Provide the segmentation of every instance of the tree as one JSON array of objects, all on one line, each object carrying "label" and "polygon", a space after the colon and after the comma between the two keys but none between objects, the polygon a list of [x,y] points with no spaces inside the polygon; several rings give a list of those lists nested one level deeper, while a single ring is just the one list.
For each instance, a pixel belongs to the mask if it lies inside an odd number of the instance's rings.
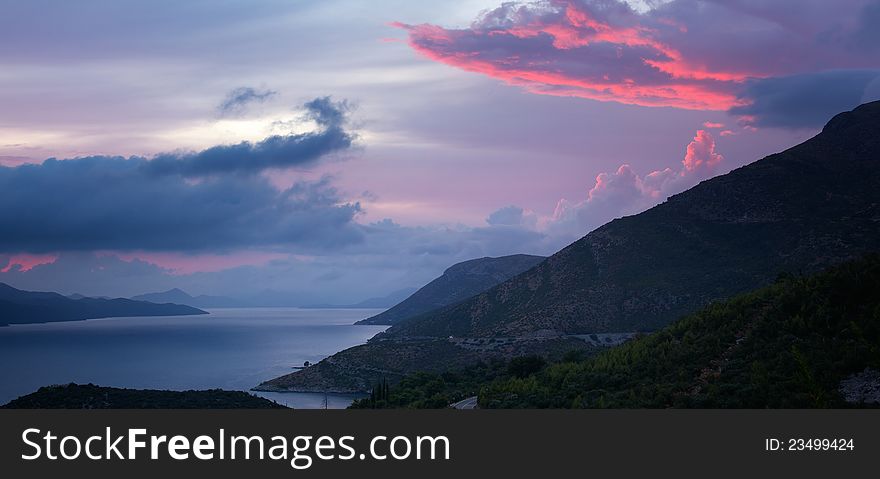
[{"label": "tree", "polygon": [[546,362],[541,356],[533,355],[513,358],[508,365],[508,373],[519,378],[525,378],[540,371],[545,366]]}]

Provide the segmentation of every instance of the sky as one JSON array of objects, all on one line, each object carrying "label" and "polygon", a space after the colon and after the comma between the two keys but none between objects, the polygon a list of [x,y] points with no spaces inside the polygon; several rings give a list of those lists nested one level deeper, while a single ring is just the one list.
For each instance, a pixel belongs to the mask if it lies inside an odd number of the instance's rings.
[{"label": "sky", "polygon": [[250,298],[267,304],[348,303],[427,283],[454,263],[478,257],[522,253],[549,255],[615,217],[638,213],[705,180],[794,145],[816,134],[832,115],[880,97],[880,0],[704,0],[546,0],[530,1],[281,0],[169,1],[100,0],[0,2],[0,281],[25,289],[123,297],[178,287],[190,293]]}]

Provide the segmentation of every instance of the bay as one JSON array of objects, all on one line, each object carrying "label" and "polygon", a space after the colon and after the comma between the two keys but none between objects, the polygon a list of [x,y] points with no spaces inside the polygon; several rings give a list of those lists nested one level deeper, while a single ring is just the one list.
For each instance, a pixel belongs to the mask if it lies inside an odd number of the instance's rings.
[{"label": "bay", "polygon": [[[236,308],[209,310],[210,315],[159,317],[114,318],[0,327],[0,405],[49,384],[86,383],[125,388],[182,390],[218,388],[247,391],[263,381],[291,372],[306,361],[314,363],[343,349],[360,344],[387,327],[383,326],[354,326],[353,322],[380,313],[381,309]],[[345,408],[355,396],[305,393],[260,393],[256,394],[295,408],[322,408],[326,399],[329,408]]]}]

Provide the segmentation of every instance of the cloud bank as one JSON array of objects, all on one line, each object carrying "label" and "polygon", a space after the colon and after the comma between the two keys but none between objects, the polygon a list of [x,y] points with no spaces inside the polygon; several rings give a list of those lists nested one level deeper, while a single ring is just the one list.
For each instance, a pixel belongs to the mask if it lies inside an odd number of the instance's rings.
[{"label": "cloud bank", "polygon": [[354,135],[344,129],[348,104],[321,97],[306,104],[306,116],[318,124],[318,131],[286,136],[272,136],[260,142],[215,147],[196,153],[162,154],[153,159],[95,156],[0,168],[0,217],[5,222],[4,234],[0,236],[0,253],[41,253],[90,250],[197,251],[298,246],[305,249],[323,249],[360,240],[360,232],[352,223],[361,210],[360,204],[345,201],[327,176],[317,181],[299,181],[280,191],[264,176],[255,174],[270,168],[309,165],[352,147]]},{"label": "cloud bank", "polygon": [[287,190],[278,191],[262,176],[216,176],[193,182],[180,175],[148,175],[149,159],[106,157],[88,157],[69,160],[48,160],[41,164],[0,169],[0,215],[7,227],[0,239],[0,251],[37,253],[57,251],[122,249],[191,251],[286,245],[318,246],[357,240],[357,234],[349,225],[360,210],[359,204],[345,203],[327,179],[315,182],[298,182]]}]

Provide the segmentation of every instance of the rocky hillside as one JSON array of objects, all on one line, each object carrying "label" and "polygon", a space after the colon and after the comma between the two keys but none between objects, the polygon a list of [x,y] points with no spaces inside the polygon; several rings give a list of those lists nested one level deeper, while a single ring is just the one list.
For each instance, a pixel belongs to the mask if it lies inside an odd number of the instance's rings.
[{"label": "rocky hillside", "polygon": [[400,303],[382,313],[359,322],[356,324],[391,325],[418,315],[465,300],[517,275],[535,266],[546,258],[545,257],[519,254],[495,258],[487,257],[461,262],[450,267],[439,277],[417,291]]}]

